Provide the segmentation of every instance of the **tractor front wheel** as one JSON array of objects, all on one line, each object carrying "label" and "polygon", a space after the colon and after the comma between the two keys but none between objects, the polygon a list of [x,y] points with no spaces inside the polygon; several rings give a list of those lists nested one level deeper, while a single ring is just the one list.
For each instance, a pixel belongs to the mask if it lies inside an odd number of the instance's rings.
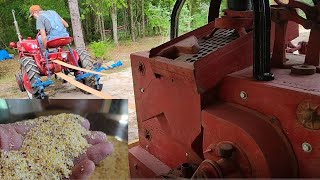
[{"label": "tractor front wheel", "polygon": [[38,68],[33,59],[34,58],[28,57],[23,57],[20,59],[21,65],[21,71],[23,84],[24,88],[26,91],[29,98],[31,99],[35,98],[36,99],[40,99],[41,97],[41,95],[39,91],[39,87],[32,87],[32,83],[33,85],[35,83],[37,78],[40,78],[40,73]]},{"label": "tractor front wheel", "polygon": [[[79,60],[78,63],[80,67],[85,69],[92,70],[94,69],[94,62],[91,57],[89,53],[84,49],[76,49],[76,53],[77,52],[79,56]],[[95,80],[94,75],[83,80],[82,81],[83,84],[99,91],[103,90],[102,89],[102,83],[98,88],[95,84]],[[86,94],[91,94],[85,91],[81,90],[82,92]]]}]

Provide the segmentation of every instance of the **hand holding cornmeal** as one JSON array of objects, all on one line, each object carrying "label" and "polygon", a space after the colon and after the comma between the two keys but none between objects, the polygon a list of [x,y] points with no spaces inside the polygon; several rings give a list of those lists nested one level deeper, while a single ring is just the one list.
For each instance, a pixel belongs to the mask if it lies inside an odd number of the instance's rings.
[{"label": "hand holding cornmeal", "polygon": [[69,114],[61,114],[53,116],[41,117],[36,119],[10,124],[0,125],[0,179],[62,179],[66,178],[77,179],[87,179],[94,170],[96,164],[107,157],[113,150],[113,145],[107,141],[104,133],[96,131],[89,131],[90,124],[88,120],[77,115]]}]

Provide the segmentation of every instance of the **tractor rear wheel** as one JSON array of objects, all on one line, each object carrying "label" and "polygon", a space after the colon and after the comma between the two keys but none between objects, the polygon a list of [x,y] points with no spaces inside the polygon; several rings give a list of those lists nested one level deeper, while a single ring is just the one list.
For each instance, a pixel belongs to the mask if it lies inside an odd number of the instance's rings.
[{"label": "tractor rear wheel", "polygon": [[[85,69],[92,70],[94,69],[94,61],[91,57],[89,53],[84,49],[76,49],[76,51],[79,56],[79,61],[78,63],[80,67]],[[87,78],[83,80],[82,79],[82,83],[94,89],[101,91],[102,88],[97,88],[95,84],[95,80],[94,76],[92,76]],[[91,94],[85,91],[80,89],[82,92],[86,94]]]},{"label": "tractor rear wheel", "polygon": [[39,91],[39,87],[32,87],[32,83],[33,85],[35,83],[37,78],[40,78],[40,73],[38,68],[33,59],[34,58],[28,57],[23,57],[20,59],[21,65],[21,71],[23,82],[24,89],[25,89],[29,98],[31,99],[35,98],[36,99],[40,99],[41,97],[41,95]]}]

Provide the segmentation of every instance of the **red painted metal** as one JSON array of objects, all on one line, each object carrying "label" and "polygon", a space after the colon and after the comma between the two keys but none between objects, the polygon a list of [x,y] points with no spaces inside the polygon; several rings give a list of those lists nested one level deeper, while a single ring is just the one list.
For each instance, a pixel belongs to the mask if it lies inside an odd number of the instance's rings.
[{"label": "red painted metal", "polygon": [[26,72],[23,72],[23,80],[22,78],[23,82],[23,85],[25,89],[29,92],[32,92],[31,86]]},{"label": "red painted metal", "polygon": [[50,48],[55,48],[63,46],[65,46],[71,43],[73,39],[72,37],[64,37],[60,38],[56,38],[48,41],[47,43],[47,47]]},{"label": "red painted metal", "polygon": [[168,173],[171,169],[166,165],[159,160],[144,149],[138,146],[139,147],[134,147],[129,150],[129,159],[131,159],[129,162],[129,166],[134,168],[130,168],[130,173],[131,177],[142,177],[146,178],[159,177]]},{"label": "red painted metal", "polygon": [[[320,103],[320,87],[318,83],[320,76],[320,74],[316,74],[309,76],[296,76],[290,75],[290,70],[278,69],[274,69],[273,72],[277,78],[271,82],[257,82],[252,80],[251,75],[251,69],[246,69],[246,70],[232,74],[224,79],[219,88],[219,92],[221,100],[227,102],[238,104],[270,116],[277,118],[285,134],[289,140],[298,162],[299,170],[299,177],[320,177],[320,173],[318,169],[320,165],[320,143],[318,139],[320,135],[320,131],[310,130],[306,128],[298,121],[296,113],[299,104],[306,100],[311,99],[319,105]],[[302,146],[304,142],[311,144],[314,151],[309,153],[303,151]],[[246,100],[241,99],[239,95],[241,91],[245,91],[248,96]]]},{"label": "red painted metal", "polygon": [[10,42],[9,45],[10,48],[16,48],[17,46],[18,45],[14,42]]},{"label": "red painted metal", "polygon": [[[219,168],[210,169],[210,165],[204,163],[203,168],[212,174],[220,174],[216,171],[221,171],[224,177],[296,177],[300,174],[301,159],[298,158],[295,150],[292,146],[292,141],[283,127],[283,117],[269,118],[272,114],[252,108],[248,109],[243,104],[235,105],[240,103],[234,101],[239,99],[239,91],[236,96],[227,100],[226,95],[235,95],[233,91],[240,84],[230,84],[223,86],[228,78],[228,74],[240,71],[251,66],[253,61],[252,33],[249,29],[247,34],[240,36],[230,30],[216,30],[210,40],[210,35],[215,27],[215,21],[207,25],[157,47],[148,52],[143,52],[131,54],[131,63],[134,87],[139,136],[139,144],[129,150],[129,157],[131,177],[157,177],[165,171],[158,171],[157,164],[160,167],[167,166],[173,170],[184,163],[199,165],[204,162],[214,161]],[[197,54],[179,54],[173,57],[164,57],[160,52],[176,45],[192,36],[198,39],[200,50]],[[230,143],[235,148],[230,161],[216,153],[216,148],[222,143]],[[288,23],[286,43],[298,36],[297,24]],[[271,103],[265,105],[263,101],[254,106],[275,108]],[[260,98],[264,99],[264,91],[257,91],[256,94],[260,94]],[[264,83],[252,81],[252,70],[249,80],[259,85]],[[305,172],[301,177],[308,176]],[[276,78],[282,77],[276,73]],[[296,113],[292,110],[286,113]],[[280,71],[285,73],[285,69]]]},{"label": "red painted metal", "polygon": [[[205,154],[205,159],[210,159],[216,161],[221,159],[216,153],[219,143],[224,142],[231,142],[236,148],[233,162],[239,166],[243,175],[242,177],[297,177],[297,163],[289,142],[286,138],[280,127],[273,127],[277,126],[270,123],[274,119],[265,116],[249,109],[244,108],[241,106],[225,103],[221,103],[208,107],[202,111],[202,123],[204,130],[204,142],[203,146],[206,150],[210,145],[213,150]],[[229,177],[229,173],[224,173],[225,177]]]}]

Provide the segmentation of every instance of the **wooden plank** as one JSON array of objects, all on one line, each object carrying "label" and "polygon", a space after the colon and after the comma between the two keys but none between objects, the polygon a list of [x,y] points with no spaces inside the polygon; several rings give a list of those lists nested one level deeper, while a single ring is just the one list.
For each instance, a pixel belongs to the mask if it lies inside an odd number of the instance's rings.
[{"label": "wooden plank", "polygon": [[51,61],[53,62],[62,66],[63,66],[73,69],[81,71],[90,73],[94,74],[103,75],[101,76],[106,76],[107,74],[99,72],[97,72],[90,70],[78,67],[64,62],[59,60],[55,60]]},{"label": "wooden plank", "polygon": [[[93,89],[77,81],[70,77],[69,77],[62,73],[56,73],[57,75],[58,76],[74,85],[79,88],[91,93],[101,98],[106,99],[113,99],[113,97],[108,95],[106,95],[102,93],[99,91]],[[101,73],[85,69],[74,66],[58,60],[54,60],[53,62],[60,65],[74,69],[81,71],[88,72],[95,74],[102,75],[108,75],[104,73]],[[128,106],[128,108],[134,110],[135,108],[135,103],[130,103],[129,101]],[[92,90],[88,91],[87,90],[87,89],[91,89]],[[119,76],[114,76],[117,77],[119,78]],[[94,91],[94,94],[93,92],[89,92],[92,91]],[[98,94],[95,93],[97,93],[98,91]],[[65,79],[66,78],[68,79]],[[82,87],[79,87],[80,86]]]},{"label": "wooden plank", "polygon": [[58,73],[56,73],[56,75],[72,84],[81,89],[90,93],[99,97],[103,99],[112,99],[112,97],[103,93],[103,92],[98,91],[79,82],[74,79],[73,78],[66,75],[60,72]]}]

